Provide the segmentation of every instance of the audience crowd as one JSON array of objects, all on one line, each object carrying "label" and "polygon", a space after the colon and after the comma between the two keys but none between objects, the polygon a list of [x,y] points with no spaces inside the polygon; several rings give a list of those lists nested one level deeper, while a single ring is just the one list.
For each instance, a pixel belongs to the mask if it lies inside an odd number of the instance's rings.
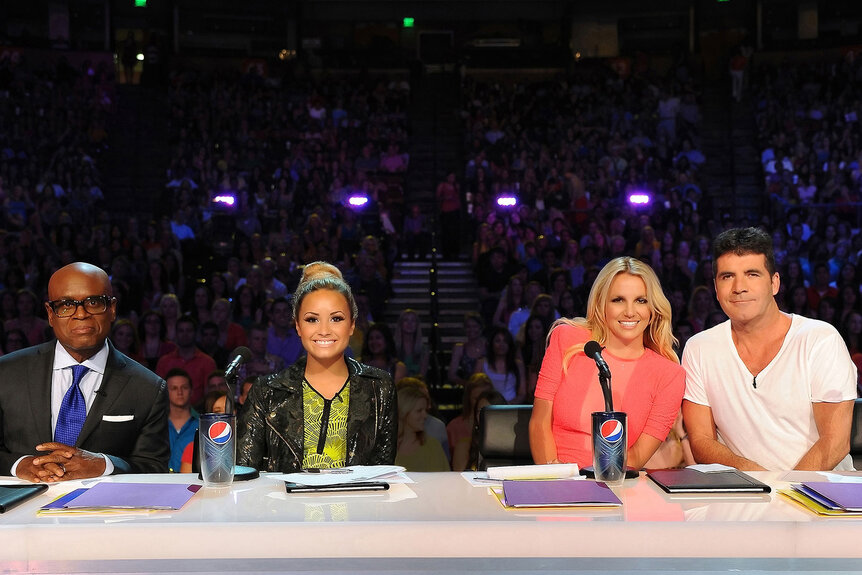
[{"label": "audience crowd", "polygon": [[829,322],[839,329],[857,366],[862,364],[858,340],[860,312],[860,258],[862,247],[860,199],[862,195],[862,131],[859,121],[862,111],[857,94],[862,80],[862,62],[854,51],[849,51],[840,59],[797,64],[785,62],[775,65],[762,64],[753,78],[752,88],[758,140],[766,189],[772,208],[771,228],[782,282],[778,300],[782,309]]},{"label": "audience crowd", "polygon": [[[689,336],[726,319],[715,301],[709,242],[720,230],[739,224],[728,216],[715,219],[702,185],[700,86],[687,67],[678,64],[663,76],[647,70],[624,77],[603,66],[585,66],[566,76],[544,81],[464,79],[461,102],[466,162],[463,173],[449,175],[446,186],[461,190],[461,230],[468,221],[481,313],[465,316],[464,341],[443,352],[452,364],[429,374],[430,346],[416,311],[404,310],[396,322],[385,324],[393,265],[398,257],[424,256],[428,246],[426,214],[402,201],[407,168],[409,84],[398,80],[286,78],[280,83],[249,73],[174,71],[169,86],[170,159],[160,215],[112,219],[104,201],[99,165],[108,140],[114,104],[112,71],[88,65],[39,67],[6,58],[0,61],[0,327],[0,351],[6,353],[51,339],[43,306],[48,276],[61,265],[83,259],[108,270],[120,310],[110,339],[117,348],[165,377],[180,370],[189,381],[191,404],[202,406],[210,377],[236,346],[247,345],[253,354],[242,375],[247,380],[292,365],[303,352],[291,319],[288,300],[306,263],[322,259],[336,264],[354,291],[360,313],[348,353],[388,370],[394,376],[429,380],[431,393],[404,391],[416,405],[407,441],[413,450],[425,449],[423,426],[436,384],[446,380],[461,387],[482,373],[481,386],[469,386],[464,410],[440,445],[458,452],[461,465],[476,464],[470,441],[478,395],[494,388],[508,401],[531,402],[550,324],[557,318],[583,315],[591,284],[606,261],[623,254],[643,259],[655,269],[673,309],[673,329],[681,350]],[[765,183],[775,209],[760,222],[772,231],[781,280],[778,302],[783,310],[825,320],[840,329],[857,364],[862,360],[862,281],[858,267],[862,244],[858,211],[862,180],[858,88],[862,75],[860,62],[849,55],[841,61],[802,65],[762,65],[752,74],[752,94]],[[209,267],[194,267],[188,262],[204,248],[216,250]],[[349,207],[352,195],[369,199],[361,211]]]}]

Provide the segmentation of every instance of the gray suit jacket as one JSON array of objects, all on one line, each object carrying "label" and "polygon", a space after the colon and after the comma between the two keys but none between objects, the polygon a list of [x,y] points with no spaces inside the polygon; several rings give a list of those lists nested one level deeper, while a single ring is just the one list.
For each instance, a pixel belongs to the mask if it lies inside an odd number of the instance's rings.
[{"label": "gray suit jacket", "polygon": [[[102,453],[110,457],[115,467],[115,473],[142,473],[167,472],[170,452],[168,437],[167,418],[168,409],[166,384],[161,378],[115,349],[109,342],[109,354],[102,383],[79,436],[77,446],[88,451]],[[21,350],[0,358],[0,475],[8,475],[13,464],[22,456],[36,454],[35,445],[53,441],[51,423],[51,387],[55,345],[53,341]]]}]

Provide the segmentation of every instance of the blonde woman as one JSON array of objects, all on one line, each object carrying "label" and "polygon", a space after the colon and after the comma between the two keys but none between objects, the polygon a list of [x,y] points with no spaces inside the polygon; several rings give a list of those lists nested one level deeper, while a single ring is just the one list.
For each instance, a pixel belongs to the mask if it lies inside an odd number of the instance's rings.
[{"label": "blonde woman", "polygon": [[403,385],[398,388],[397,395],[399,420],[396,464],[404,467],[409,471],[429,472],[434,471],[450,471],[448,459],[439,441],[425,433],[425,424],[431,403],[427,390],[417,385]]},{"label": "blonde woman", "polygon": [[530,446],[535,463],[569,462],[584,466],[592,465],[591,432],[591,413],[605,409],[594,360],[583,354],[584,343],[594,339],[604,347],[603,356],[612,371],[614,409],[628,413],[627,460],[629,467],[641,468],[664,441],[679,411],[685,386],[685,374],[673,349],[675,341],[671,329],[671,309],[653,270],[642,261],[629,257],[620,257],[612,260],[600,271],[589,294],[586,318],[560,319],[552,326],[548,345],[538,379],[534,406],[530,424]]},{"label": "blonde woman", "polygon": [[182,314],[182,312],[178,296],[172,293],[166,293],[161,298],[159,304],[159,310],[163,316],[166,330],[165,340],[169,341],[175,341],[176,333],[176,321]]}]

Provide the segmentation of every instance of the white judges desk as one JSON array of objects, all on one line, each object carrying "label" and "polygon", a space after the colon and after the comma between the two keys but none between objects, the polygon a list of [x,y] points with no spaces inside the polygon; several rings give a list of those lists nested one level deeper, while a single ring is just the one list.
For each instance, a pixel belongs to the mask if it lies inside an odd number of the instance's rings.
[{"label": "white judges desk", "polygon": [[[695,497],[666,495],[643,476],[616,490],[625,504],[618,510],[505,510],[485,488],[473,487],[458,473],[410,474],[416,483],[393,485],[390,491],[347,494],[285,494],[283,483],[267,477],[237,484],[225,491],[202,489],[179,511],[133,516],[37,517],[37,508],[81,483],[56,484],[42,494],[0,516],[0,572],[57,573],[197,573],[372,572],[376,573],[455,572],[529,573],[538,571],[571,572],[630,572],[634,573],[739,571],[744,572],[862,571],[862,518],[820,518],[773,492],[768,495]],[[786,486],[785,480],[814,480],[816,474],[753,473],[774,487]],[[197,481],[193,475],[112,476],[111,481]]]}]

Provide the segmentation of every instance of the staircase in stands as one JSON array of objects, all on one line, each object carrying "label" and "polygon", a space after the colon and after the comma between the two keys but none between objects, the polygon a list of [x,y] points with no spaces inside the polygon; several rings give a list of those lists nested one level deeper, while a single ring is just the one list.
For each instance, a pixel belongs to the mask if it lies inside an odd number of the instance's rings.
[{"label": "staircase in stands", "polygon": [[[138,86],[119,85],[117,89],[117,111],[109,134],[108,149],[104,157],[104,177],[106,202],[114,218],[119,222],[124,217],[134,216],[145,218],[162,215],[170,204],[163,201],[163,195],[167,181],[166,171],[170,160],[170,148],[168,144],[168,114],[167,95],[155,89]],[[140,221],[142,231],[146,221]]]},{"label": "staircase in stands", "polygon": [[477,283],[470,262],[466,260],[438,262],[436,267],[439,313],[436,331],[431,324],[431,278],[432,262],[428,260],[399,260],[394,265],[392,281],[393,296],[389,300],[386,313],[386,323],[394,327],[401,312],[409,308],[417,312],[421,320],[423,333],[430,344],[436,333],[437,353],[430,358],[427,381],[441,418],[447,421],[461,410],[462,388],[448,384],[447,373],[452,347],[463,338],[463,317],[466,312],[478,310],[479,304]]},{"label": "staircase in stands", "polygon": [[[728,213],[735,225],[758,225],[767,203],[759,160],[760,154],[755,146],[754,117],[751,100],[746,96],[740,104],[732,101],[728,81],[714,80],[705,87],[702,99],[703,124],[701,129],[702,137],[702,150],[707,159],[700,176],[704,194],[700,208],[702,218],[720,218]],[[702,210],[710,205],[712,209]]]}]

